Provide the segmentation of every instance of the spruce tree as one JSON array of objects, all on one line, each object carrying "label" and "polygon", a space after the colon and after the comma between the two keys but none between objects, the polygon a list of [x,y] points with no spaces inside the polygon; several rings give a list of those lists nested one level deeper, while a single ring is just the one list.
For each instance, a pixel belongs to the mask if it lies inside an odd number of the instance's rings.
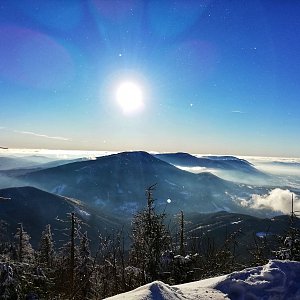
[{"label": "spruce tree", "polygon": [[69,225],[65,230],[68,234],[65,234],[68,238],[67,242],[61,247],[57,261],[56,276],[57,286],[61,290],[65,297],[68,297],[74,293],[75,287],[75,269],[78,262],[78,251],[79,253],[78,244],[78,238],[80,230],[80,224],[83,222],[78,218],[76,217],[74,212],[68,215],[68,220],[59,220]]},{"label": "spruce tree", "polygon": [[12,246],[8,233],[8,224],[4,220],[0,220],[0,255],[1,261],[5,261],[9,259],[9,257]]},{"label": "spruce tree", "polygon": [[161,256],[163,252],[169,248],[169,236],[166,228],[164,224],[165,217],[165,213],[157,213],[155,210],[153,192],[155,185],[153,185],[146,190],[147,202],[147,207],[143,210],[135,215],[132,222],[132,239],[131,260],[135,266],[141,269],[142,278],[141,279],[141,283],[158,279],[159,277],[161,266]]},{"label": "spruce tree", "polygon": [[75,285],[73,295],[74,299],[90,299],[92,291],[91,285],[92,287],[91,277],[93,269],[92,262],[91,254],[89,246],[89,242],[87,232],[83,233],[85,234],[81,234],[78,254],[77,265],[75,268]]},{"label": "spruce tree", "polygon": [[43,266],[48,267],[46,268],[51,268],[53,265],[55,254],[53,242],[53,235],[51,231],[51,227],[49,223],[43,232],[41,237],[39,249],[38,258],[39,263]]},{"label": "spruce tree", "polygon": [[299,212],[294,210],[294,196],[292,193],[291,209],[289,227],[287,231],[285,236],[280,237],[282,244],[279,248],[279,250],[275,251],[277,258],[282,259],[287,259],[291,260],[300,261],[300,223],[297,214],[295,214]]},{"label": "spruce tree", "polygon": [[23,227],[22,223],[20,223],[16,233],[15,235],[15,239],[17,240],[16,244],[17,256],[17,260],[20,262],[29,262],[33,261],[34,257],[34,251],[30,243],[31,238],[27,232],[23,229]]}]

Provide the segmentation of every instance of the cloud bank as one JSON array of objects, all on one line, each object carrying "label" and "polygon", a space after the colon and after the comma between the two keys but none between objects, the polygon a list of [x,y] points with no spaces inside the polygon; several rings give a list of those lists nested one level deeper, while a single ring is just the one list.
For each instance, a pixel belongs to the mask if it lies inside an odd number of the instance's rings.
[{"label": "cloud bank", "polygon": [[287,189],[285,190],[278,188],[274,188],[276,189],[271,190],[268,194],[264,195],[253,194],[249,201],[243,200],[241,203],[242,206],[251,208],[256,209],[266,209],[271,210],[275,212],[280,212],[284,214],[289,214],[291,211],[291,206],[292,194],[294,197],[294,210],[300,211],[300,202],[296,195]]}]

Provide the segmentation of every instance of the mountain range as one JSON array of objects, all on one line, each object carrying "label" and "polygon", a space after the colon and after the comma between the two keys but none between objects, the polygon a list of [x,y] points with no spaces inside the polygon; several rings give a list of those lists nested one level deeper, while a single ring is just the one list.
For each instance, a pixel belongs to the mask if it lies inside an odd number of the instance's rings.
[{"label": "mountain range", "polygon": [[[94,160],[76,162],[42,170],[34,171],[18,177],[19,182],[45,190],[52,193],[79,199],[91,206],[117,214],[130,214],[145,205],[145,189],[156,183],[156,190],[154,196],[157,200],[157,205],[162,209],[166,209],[171,212],[182,210],[189,212],[195,211],[204,212],[210,212],[223,210],[241,212],[246,210],[235,201],[236,197],[245,197],[253,193],[253,189],[241,184],[232,183],[207,172],[196,174],[182,170],[146,152],[126,152],[100,157]],[[171,199],[171,203],[167,204],[167,199]]]},{"label": "mountain range", "polygon": [[[287,219],[281,220],[282,216],[271,219],[256,218],[266,216],[265,211],[254,210],[241,206],[239,201],[250,199],[253,194],[265,195],[273,187],[262,187],[238,183],[225,180],[208,172],[192,173],[175,166],[198,166],[202,163],[201,167],[226,170],[261,175],[259,171],[248,162],[231,156],[221,157],[208,157],[200,158],[184,153],[154,155],[141,151],[125,152],[99,157],[93,160],[80,159],[70,160],[56,160],[40,157],[9,157],[14,160],[13,169],[7,170],[8,162],[0,174],[0,180],[10,184],[11,188],[0,189],[0,201],[1,205],[0,218],[6,220],[11,226],[11,233],[15,230],[17,223],[22,222],[26,230],[32,234],[33,240],[37,242],[41,231],[47,223],[51,224],[55,228],[62,229],[57,220],[65,218],[66,214],[74,211],[91,225],[89,231],[96,241],[99,232],[114,228],[128,227],[130,219],[136,211],[146,206],[145,190],[150,186],[155,185],[154,197],[157,211],[164,211],[171,216],[183,210],[189,223],[186,227],[188,234],[207,235],[223,240],[227,233],[241,226],[247,238],[241,237],[244,244],[258,232],[266,232],[268,225],[273,233],[278,233],[280,228],[286,227]],[[10,164],[13,160],[7,160]]]}]

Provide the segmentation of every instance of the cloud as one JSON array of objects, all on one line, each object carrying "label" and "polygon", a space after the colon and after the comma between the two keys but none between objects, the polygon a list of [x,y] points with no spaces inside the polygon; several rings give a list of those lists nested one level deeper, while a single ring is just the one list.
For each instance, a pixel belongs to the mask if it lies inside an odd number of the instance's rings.
[{"label": "cloud", "polygon": [[51,139],[61,140],[65,141],[69,141],[71,140],[70,138],[55,136],[49,136],[44,134],[40,134],[28,131],[24,131],[14,130],[14,132],[22,134],[32,135],[37,137],[41,137]]},{"label": "cloud", "polygon": [[187,167],[176,165],[177,168],[193,173],[197,173],[196,174],[204,172],[211,172],[213,171],[205,167]]},{"label": "cloud", "polygon": [[238,110],[234,110],[230,112],[233,113],[244,114],[245,112]]},{"label": "cloud", "polygon": [[5,127],[1,126],[0,125],[0,130],[5,129]]},{"label": "cloud", "polygon": [[291,203],[292,195],[294,195],[294,211],[300,211],[300,202],[295,195],[290,191],[288,189],[284,190],[279,188],[274,188],[276,189],[271,190],[268,194],[264,195],[253,194],[249,201],[243,200],[240,205],[256,209],[266,209],[285,214],[289,214],[291,211]]}]

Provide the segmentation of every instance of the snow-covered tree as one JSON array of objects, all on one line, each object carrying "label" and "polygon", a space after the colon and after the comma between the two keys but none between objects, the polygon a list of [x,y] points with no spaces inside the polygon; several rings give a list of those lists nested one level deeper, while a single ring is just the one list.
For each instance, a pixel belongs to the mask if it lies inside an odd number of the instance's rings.
[{"label": "snow-covered tree", "polygon": [[278,259],[287,259],[291,260],[300,261],[300,221],[295,211],[294,210],[294,197],[292,194],[292,203],[291,207],[292,207],[290,215],[290,222],[289,227],[285,235],[280,237],[282,244],[279,248],[279,250],[275,252]]},{"label": "snow-covered tree", "polygon": [[8,233],[8,224],[4,220],[0,220],[0,257],[1,261],[5,261],[9,259],[10,252],[12,248],[12,246]]},{"label": "snow-covered tree", "polygon": [[53,265],[55,254],[53,242],[53,235],[51,231],[51,227],[49,223],[45,229],[42,233],[42,234],[39,247],[38,258],[38,262],[42,265],[48,267],[46,268],[51,268]]},{"label": "snow-covered tree", "polygon": [[18,281],[14,278],[14,274],[13,267],[11,264],[7,263],[0,263],[0,298],[3,299],[19,299],[20,289],[20,285]]},{"label": "snow-covered tree", "polygon": [[158,213],[155,211],[153,194],[154,186],[150,186],[146,191],[147,199],[147,207],[143,210],[135,215],[132,222],[132,239],[131,260],[135,267],[141,268],[143,274],[142,283],[155,280],[159,278],[159,276],[161,265],[161,256],[165,250],[169,249],[169,235],[164,223],[165,217],[165,213]]},{"label": "snow-covered tree", "polygon": [[73,295],[74,299],[89,299],[92,291],[92,286],[91,277],[93,269],[91,254],[89,246],[89,242],[87,232],[83,233],[85,234],[81,234],[78,255],[77,264],[75,268],[75,283]]},{"label": "snow-covered tree", "polygon": [[34,257],[34,251],[30,243],[31,238],[27,232],[23,229],[23,225],[20,223],[16,233],[15,235],[16,243],[16,250],[17,260],[20,262],[29,262],[33,261]]}]

